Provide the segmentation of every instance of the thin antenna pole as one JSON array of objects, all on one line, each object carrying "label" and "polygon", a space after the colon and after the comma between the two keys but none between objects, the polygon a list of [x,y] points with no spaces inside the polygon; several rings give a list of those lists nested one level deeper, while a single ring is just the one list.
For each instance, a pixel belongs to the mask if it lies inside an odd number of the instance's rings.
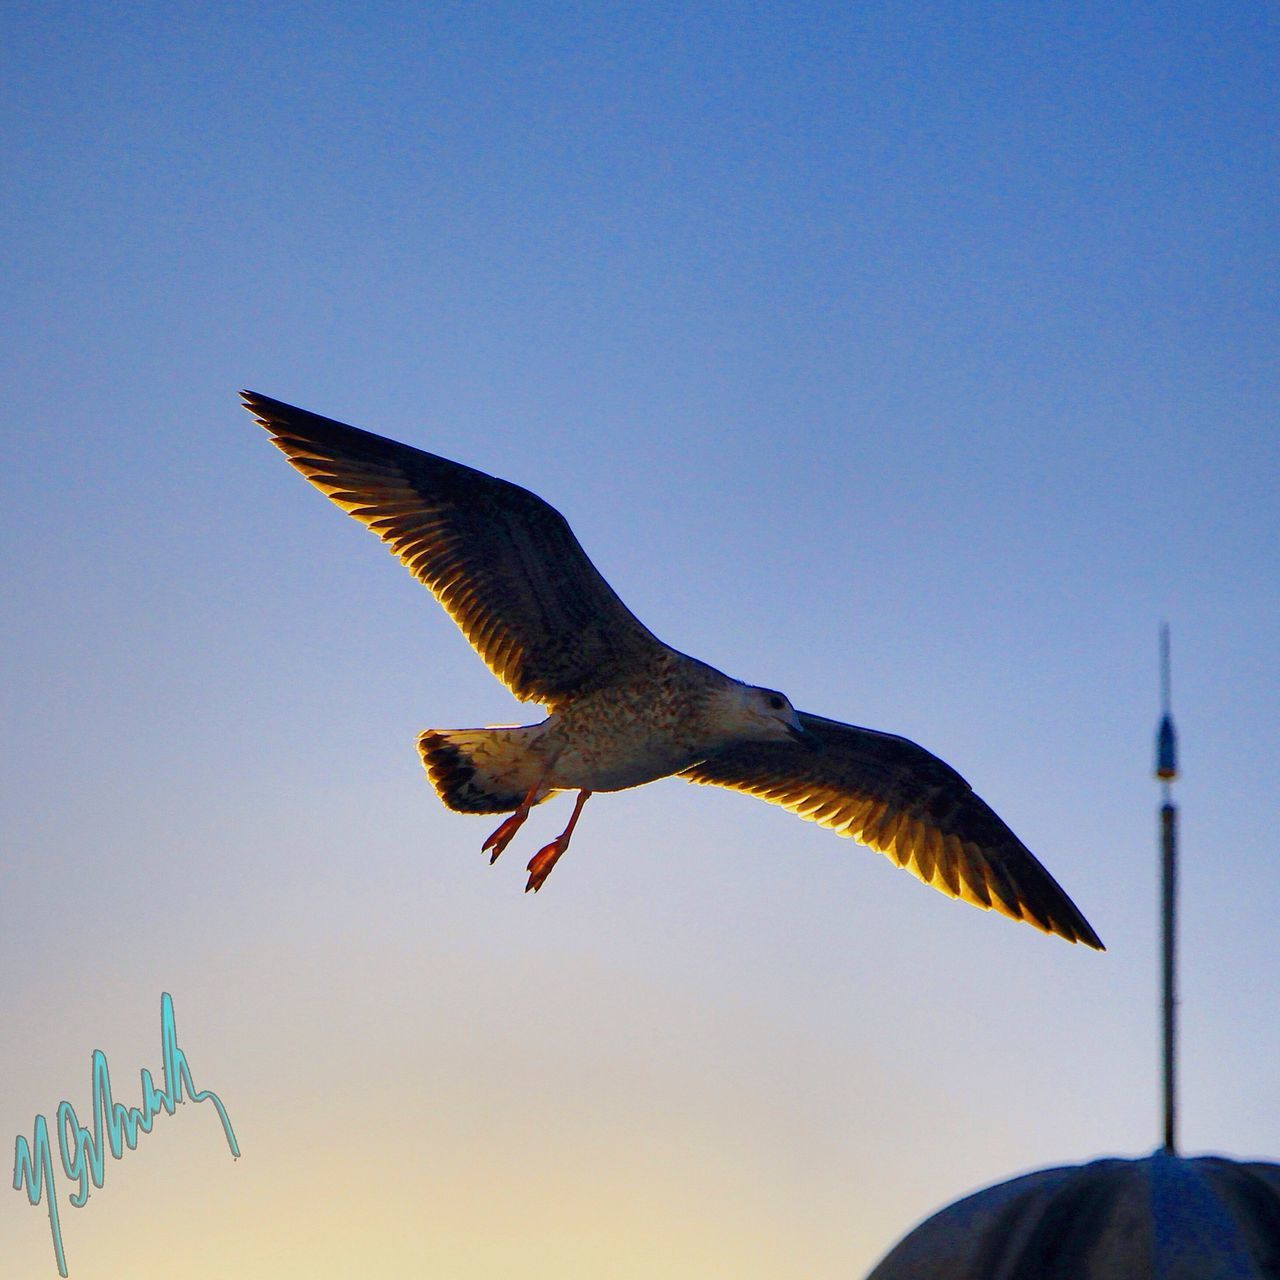
[{"label": "thin antenna pole", "polygon": [[1165,802],[1161,809],[1161,825],[1163,880],[1163,1056],[1164,1150],[1176,1154],[1176,1018],[1177,1004],[1176,981],[1176,920],[1177,896],[1176,840],[1177,812],[1173,804]]},{"label": "thin antenna pole", "polygon": [[1164,1150],[1176,1154],[1176,1022],[1177,1000],[1176,976],[1177,872],[1177,811],[1172,801],[1171,783],[1177,777],[1176,738],[1171,712],[1171,690],[1169,628],[1165,623],[1161,629],[1161,687],[1163,712],[1157,735],[1155,776],[1162,782],[1163,800],[1160,811],[1162,870],[1162,953]]},{"label": "thin antenna pole", "polygon": [[1171,710],[1171,679],[1170,636],[1168,624],[1162,624],[1160,634],[1161,690],[1161,702],[1163,715],[1169,715]]}]

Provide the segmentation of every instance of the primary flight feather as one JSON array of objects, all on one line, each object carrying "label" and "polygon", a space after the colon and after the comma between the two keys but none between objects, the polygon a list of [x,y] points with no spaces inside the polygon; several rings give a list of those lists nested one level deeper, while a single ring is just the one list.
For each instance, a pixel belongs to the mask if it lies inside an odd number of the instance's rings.
[{"label": "primary flight feather", "polygon": [[947,894],[1101,950],[1101,941],[1071,900],[1000,818],[949,765],[903,738],[796,711],[782,694],[742,683],[662,643],[631,613],[589,560],[562,515],[537,495],[497,477],[254,393],[243,392],[244,402],[296,470],[379,537],[444,606],[482,658],[518,699],[543,704],[549,716],[537,726],[425,731],[417,740],[424,767],[445,805],[463,812],[510,814],[483,845],[496,860],[536,804],[557,791],[579,792],[566,830],[531,859],[526,889],[539,890],[566,846],[591,792],[621,790],[671,775],[756,795],[883,853]]}]

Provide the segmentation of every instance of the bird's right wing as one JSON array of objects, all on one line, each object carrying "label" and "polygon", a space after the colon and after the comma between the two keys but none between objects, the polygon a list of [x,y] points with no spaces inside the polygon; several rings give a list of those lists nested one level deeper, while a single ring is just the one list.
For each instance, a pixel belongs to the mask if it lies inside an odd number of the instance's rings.
[{"label": "bird's right wing", "polygon": [[644,662],[666,648],[633,616],[588,558],[562,515],[537,495],[497,477],[251,392],[242,392],[243,401],[295,469],[339,506],[376,533],[410,571],[436,595],[482,658],[519,699],[549,704],[608,681],[621,669]]},{"label": "bird's right wing", "polygon": [[718,752],[679,775],[693,782],[723,786],[752,794],[875,849],[945,894],[1026,922],[1069,940],[1103,950],[1100,939],[1067,895],[1012,831],[953,768],[908,739],[801,713],[798,718],[817,741],[818,751],[788,742],[736,744]]}]

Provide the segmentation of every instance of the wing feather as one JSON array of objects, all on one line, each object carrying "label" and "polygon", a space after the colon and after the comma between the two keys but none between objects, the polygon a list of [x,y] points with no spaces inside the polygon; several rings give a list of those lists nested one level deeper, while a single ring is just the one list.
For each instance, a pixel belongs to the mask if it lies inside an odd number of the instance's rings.
[{"label": "wing feather", "polygon": [[406,567],[433,592],[487,664],[518,698],[551,704],[607,682],[629,666],[647,662],[666,648],[635,618],[589,560],[561,514],[532,492],[471,468],[251,392],[243,392],[244,403],[297,471],[385,542]]},{"label": "wing feather", "polygon": [[725,748],[683,772],[688,781],[727,787],[758,796],[875,849],[943,893],[1026,922],[1046,932],[1102,950],[1100,939],[1060,886],[999,817],[950,766],[907,739],[800,713],[800,720],[821,746],[817,751],[789,743],[746,743]]}]

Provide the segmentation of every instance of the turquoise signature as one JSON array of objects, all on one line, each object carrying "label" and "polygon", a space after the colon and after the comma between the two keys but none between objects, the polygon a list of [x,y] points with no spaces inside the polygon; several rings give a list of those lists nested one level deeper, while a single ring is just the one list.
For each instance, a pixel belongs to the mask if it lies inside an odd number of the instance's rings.
[{"label": "turquoise signature", "polygon": [[[196,1091],[186,1056],[177,1043],[172,997],[165,991],[161,1001],[164,1089],[156,1089],[150,1070],[141,1069],[142,1107],[130,1108],[113,1100],[106,1056],[100,1049],[92,1054],[93,1132],[81,1125],[73,1105],[63,1100],[56,1111],[56,1129],[62,1167],[68,1179],[78,1179],[78,1189],[69,1196],[72,1206],[84,1207],[92,1186],[103,1187],[105,1154],[104,1134],[113,1157],[121,1159],[125,1145],[136,1150],[138,1133],[151,1133],[154,1118],[162,1109],[171,1116],[177,1103],[211,1101],[217,1111],[233,1158],[239,1158],[239,1149],[226,1108],[211,1090]],[[46,1196],[53,1244],[60,1276],[68,1276],[61,1232],[48,1127],[45,1115],[37,1115],[34,1127],[34,1154],[24,1134],[16,1138],[13,1189],[26,1187],[29,1203],[35,1207]]]}]

